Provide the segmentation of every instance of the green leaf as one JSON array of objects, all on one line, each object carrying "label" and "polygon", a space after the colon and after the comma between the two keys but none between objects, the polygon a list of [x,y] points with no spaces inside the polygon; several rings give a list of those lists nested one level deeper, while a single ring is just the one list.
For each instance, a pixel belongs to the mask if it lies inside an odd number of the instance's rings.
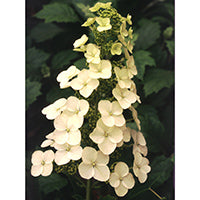
[{"label": "green leaf", "polygon": [[64,66],[70,64],[71,61],[79,56],[78,53],[71,50],[65,50],[63,51],[62,51],[56,54],[52,59],[52,67],[56,69],[62,68]]},{"label": "green leaf", "polygon": [[47,94],[46,98],[47,102],[52,103],[58,99],[61,98],[69,98],[67,97],[72,96],[74,95],[74,91],[70,88],[62,89],[59,88],[59,86],[55,86],[54,88],[53,86]]},{"label": "green leaf", "polygon": [[174,5],[169,3],[165,3],[165,8],[166,8],[168,12],[171,17],[174,17]]},{"label": "green leaf", "polygon": [[45,23],[54,22],[66,22],[64,23],[72,22],[76,22],[78,21],[78,17],[74,11],[68,4],[60,3],[53,3],[45,5],[44,5],[43,9],[38,12],[35,16],[36,17],[40,19],[44,19],[45,21]]},{"label": "green leaf", "polygon": [[31,31],[31,37],[37,42],[42,42],[53,38],[58,34],[62,32],[63,30],[56,25],[51,23],[40,23],[36,25]]},{"label": "green leaf", "polygon": [[110,195],[105,195],[107,196],[101,197],[100,196],[99,200],[116,200],[116,198]]},{"label": "green leaf", "polygon": [[171,41],[167,40],[166,41],[166,45],[171,55],[174,55],[174,42],[172,39]]},{"label": "green leaf", "polygon": [[171,158],[167,158],[164,155],[156,157],[150,165],[152,170],[149,175],[148,181],[151,185],[153,183],[152,187],[157,187],[161,185],[170,178],[172,172],[174,167],[173,162],[172,163]]},{"label": "green leaf", "polygon": [[27,79],[26,82],[26,108],[27,110],[29,106],[35,101],[36,101],[37,97],[42,93],[40,91],[41,87],[41,83],[36,81],[30,81],[30,79]]},{"label": "green leaf", "polygon": [[29,48],[26,53],[26,73],[27,77],[31,77],[31,79],[40,79],[41,77],[40,69],[41,69],[42,66],[42,64],[43,66],[49,57],[51,55],[39,49],[37,49],[34,47],[30,48]]},{"label": "green leaf", "polygon": [[174,72],[168,70],[160,69],[150,69],[146,75],[144,79],[144,88],[145,96],[147,96],[153,93],[154,92],[156,93],[162,89],[166,87],[169,88],[173,85],[174,81]]},{"label": "green leaf", "polygon": [[142,131],[146,139],[149,152],[160,152],[162,149],[163,136],[165,129],[162,123],[159,118],[157,111],[153,106],[149,105],[142,105],[138,107],[138,112],[141,123]]},{"label": "green leaf", "polygon": [[150,52],[141,50],[140,51],[136,51],[134,55],[136,67],[137,67],[138,75],[137,73],[137,78],[140,78],[138,79],[143,80],[143,78],[145,71],[145,67],[148,66],[156,66],[155,60],[152,58]]},{"label": "green leaf", "polygon": [[67,185],[68,183],[67,179],[55,173],[52,173],[50,176],[46,177],[41,177],[37,178],[39,179],[39,185],[41,190],[45,195],[48,194],[57,190],[58,191]]},{"label": "green leaf", "polygon": [[88,9],[90,8],[93,1],[89,0],[73,0],[72,3],[76,9],[79,14],[85,19],[89,18],[90,17],[95,17],[94,13],[93,13]]},{"label": "green leaf", "polygon": [[145,50],[152,46],[156,41],[159,37],[161,32],[159,23],[151,21],[152,20],[145,19],[141,19],[138,23],[140,27],[137,31],[136,29],[136,33],[139,35],[135,45],[136,50],[137,49],[143,49]]},{"label": "green leaf", "polygon": [[171,37],[173,33],[173,27],[169,26],[171,27],[168,27],[164,30],[163,35],[165,39],[169,39]]},{"label": "green leaf", "polygon": [[80,70],[84,69],[85,67],[86,69],[86,60],[87,59],[84,58],[80,59],[74,62],[74,65]]}]

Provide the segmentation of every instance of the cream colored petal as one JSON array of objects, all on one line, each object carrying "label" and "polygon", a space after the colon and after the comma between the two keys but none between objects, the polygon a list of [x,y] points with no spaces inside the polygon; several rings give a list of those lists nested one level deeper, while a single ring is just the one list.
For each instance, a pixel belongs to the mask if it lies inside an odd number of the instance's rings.
[{"label": "cream colored petal", "polygon": [[117,101],[113,101],[115,102],[112,102],[112,112],[114,115],[118,115],[122,114],[123,110],[120,105]]},{"label": "cream colored petal", "polygon": [[96,89],[98,87],[99,83],[100,82],[96,79],[91,79],[90,81],[89,79],[87,86],[93,89]]},{"label": "cream colored petal", "polygon": [[122,115],[118,115],[114,117],[115,123],[115,125],[120,127],[124,125],[126,121],[125,120],[124,116],[121,114]]},{"label": "cream colored petal", "polygon": [[151,171],[151,167],[147,165],[145,165],[141,167],[140,170],[145,173],[149,173]]},{"label": "cream colored petal", "polygon": [[129,101],[125,98],[118,100],[119,103],[123,109],[126,109],[130,107],[131,105],[130,101]]},{"label": "cream colored petal", "polygon": [[96,127],[98,127],[105,131],[107,131],[111,128],[107,126],[103,123],[103,122],[101,118],[97,121]]},{"label": "cream colored petal", "polygon": [[[120,90],[118,88],[114,88],[112,91],[113,96],[119,101],[121,99],[122,99]],[[120,105],[121,107],[121,104]]]},{"label": "cream colored petal", "polygon": [[94,175],[94,169],[92,165],[90,164],[85,164],[83,161],[78,167],[78,169],[79,173],[82,178],[89,179],[93,177]]},{"label": "cream colored petal", "polygon": [[98,151],[97,154],[97,158],[95,162],[95,163],[99,165],[99,166],[108,164],[109,162],[109,156],[104,154],[100,151]]},{"label": "cream colored petal", "polygon": [[68,111],[72,112],[76,111],[79,107],[79,99],[74,96],[70,96],[67,100],[66,106],[67,110],[70,110]]},{"label": "cream colored petal", "polygon": [[133,167],[133,171],[136,177],[138,177],[140,173],[140,171],[138,167],[134,164]]},{"label": "cream colored petal", "polygon": [[106,139],[100,144],[98,144],[99,149],[105,154],[108,155],[112,153],[115,149],[116,147],[116,143],[111,142],[108,138],[104,138]]},{"label": "cream colored petal", "polygon": [[31,161],[33,165],[40,165],[43,159],[43,152],[39,150],[38,150],[36,151],[32,154],[32,156]]},{"label": "cream colored petal", "polygon": [[83,45],[88,41],[88,38],[84,33],[81,38],[75,41],[73,45],[75,49],[76,48],[77,48]]},{"label": "cream colored petal", "polygon": [[57,144],[65,144],[67,141],[69,136],[67,132],[68,131],[58,131],[56,130],[54,135],[54,139]]},{"label": "cream colored petal", "polygon": [[121,197],[125,196],[127,194],[128,190],[126,187],[125,188],[121,182],[120,185],[118,187],[114,188],[115,191],[118,196]]},{"label": "cream colored petal", "polygon": [[144,137],[142,133],[141,132],[137,132],[137,143],[143,146],[147,145],[146,144],[145,138]]},{"label": "cream colored petal", "polygon": [[104,130],[100,129],[102,128],[96,127],[94,130],[89,136],[92,140],[94,142],[97,144],[102,143],[103,142],[105,138],[104,134],[105,134]]},{"label": "cream colored petal", "polygon": [[81,115],[74,114],[74,115],[69,118],[69,123],[75,126],[76,126],[77,129],[81,127],[83,125],[84,117]]},{"label": "cream colored petal", "polygon": [[85,100],[81,99],[80,102],[80,107],[79,105],[80,110],[79,114],[84,115],[82,116],[86,115],[89,109],[89,103]]},{"label": "cream colored petal", "polygon": [[147,174],[140,171],[139,176],[138,174],[138,179],[140,183],[144,183],[147,179]]},{"label": "cream colored petal", "polygon": [[84,86],[80,91],[79,89],[80,94],[86,98],[88,98],[92,93],[94,89],[90,87],[86,86]]},{"label": "cream colored petal", "polygon": [[78,145],[76,146],[72,146],[69,152],[69,155],[68,155],[70,159],[75,160],[79,160],[81,158],[82,154],[82,147]]},{"label": "cream colored petal", "polygon": [[135,181],[132,174],[130,173],[128,173],[124,178],[123,176],[122,182],[123,186],[129,189],[133,188],[135,184]]},{"label": "cream colored petal", "polygon": [[117,147],[121,147],[124,143],[122,139],[118,144],[117,142]]},{"label": "cream colored petal", "polygon": [[126,95],[126,99],[132,104],[136,102],[137,99],[135,94],[133,92],[127,91],[125,95]]},{"label": "cream colored petal", "polygon": [[82,80],[78,79],[80,78],[76,78],[72,80],[71,83],[71,87],[75,90],[81,90],[79,89],[83,88],[83,84]]},{"label": "cream colored petal", "polygon": [[114,172],[118,174],[120,176],[118,177],[123,177],[127,175],[129,172],[129,168],[127,164],[123,162],[118,162],[115,167],[114,170]]},{"label": "cream colored petal", "polygon": [[85,147],[83,150],[82,155],[82,159],[84,163],[89,164],[95,162],[95,161],[97,158],[97,152],[94,148],[90,147]]},{"label": "cream colored petal", "polygon": [[102,118],[101,118],[103,122],[106,126],[111,127],[115,125],[115,118],[113,116],[109,115],[102,115]]},{"label": "cream colored petal", "polygon": [[43,167],[43,170],[41,174],[43,176],[48,176],[52,173],[53,169],[53,164],[51,163],[47,164],[46,163]]},{"label": "cream colored petal", "polygon": [[69,132],[67,142],[71,145],[78,145],[81,141],[81,133],[78,129],[77,131]]},{"label": "cream colored petal", "polygon": [[45,163],[49,163],[53,162],[54,158],[54,152],[52,150],[48,150],[44,152],[43,157],[44,155],[43,161],[44,159]]},{"label": "cream colored petal", "polygon": [[110,111],[111,113],[112,107],[112,103],[111,105],[110,101],[106,100],[101,100],[98,104],[98,108],[99,112],[103,115],[108,115],[109,113]]},{"label": "cream colored petal", "polygon": [[142,155],[138,152],[137,151],[134,155],[135,160],[133,161],[137,164],[135,165],[139,165],[143,162],[143,158]]},{"label": "cream colored petal", "polygon": [[142,157],[142,159],[140,163],[141,166],[148,165],[149,164],[149,160],[145,157]]},{"label": "cream colored petal", "polygon": [[43,166],[41,165],[32,165],[31,170],[31,175],[35,177],[39,176],[42,172],[43,168]]},{"label": "cream colored petal", "polygon": [[96,180],[104,182],[108,180],[110,175],[110,171],[108,167],[104,165],[105,166],[101,166],[97,164],[96,164],[94,168],[94,179],[96,179]]},{"label": "cream colored petal", "polygon": [[111,173],[110,175],[109,182],[112,187],[114,187],[114,188],[119,186],[120,182],[120,178],[118,174],[116,173]]},{"label": "cream colored petal", "polygon": [[44,140],[41,145],[42,149],[43,148],[50,146],[52,143],[53,145],[53,141],[51,140]]},{"label": "cream colored petal", "polygon": [[65,114],[62,114],[58,116],[54,121],[54,125],[55,129],[62,131],[66,130],[68,127],[69,129],[68,125],[68,121],[69,117]]},{"label": "cream colored petal", "polygon": [[129,128],[125,128],[127,129],[123,131],[123,141],[125,142],[129,142],[131,138],[130,132],[130,128],[128,127]]},{"label": "cream colored petal", "polygon": [[102,78],[106,79],[111,77],[112,73],[111,71],[112,67],[111,62],[108,60],[102,60],[101,63],[101,67],[102,71],[101,78]]},{"label": "cream colored petal", "polygon": [[123,133],[120,128],[119,128],[115,126],[111,128],[108,133],[108,138],[112,143],[116,143],[120,142],[123,138]]},{"label": "cream colored petal", "polygon": [[62,165],[67,164],[70,160],[69,155],[68,157],[68,152],[65,150],[60,150],[62,151],[57,151],[55,154],[55,163],[58,165]]},{"label": "cream colored petal", "polygon": [[56,107],[55,108],[59,109],[57,108],[62,108],[64,105],[65,107],[65,105],[67,101],[65,98],[61,98],[57,100],[52,104]]}]

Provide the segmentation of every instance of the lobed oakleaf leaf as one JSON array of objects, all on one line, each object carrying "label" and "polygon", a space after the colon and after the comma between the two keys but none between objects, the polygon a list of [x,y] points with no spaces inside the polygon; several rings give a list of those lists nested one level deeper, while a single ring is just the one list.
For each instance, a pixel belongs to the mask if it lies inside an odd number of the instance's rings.
[{"label": "lobed oakleaf leaf", "polygon": [[134,55],[136,67],[137,67],[138,75],[137,73],[137,78],[140,78],[138,79],[143,80],[143,78],[145,71],[145,67],[148,66],[156,66],[155,60],[151,57],[151,53],[147,51],[141,50],[137,51],[136,51]]},{"label": "lobed oakleaf leaf", "polygon": [[147,96],[155,92],[156,93],[162,89],[166,87],[169,88],[174,84],[174,72],[170,71],[171,70],[157,69],[150,69],[146,75],[144,79],[144,88],[145,96]]},{"label": "lobed oakleaf leaf", "polygon": [[39,177],[39,184],[40,188],[44,194],[48,194],[52,192],[57,190],[58,191],[64,187],[68,184],[68,182],[66,178],[64,178],[58,174],[54,173],[53,172],[50,176],[46,177]]},{"label": "lobed oakleaf leaf", "polygon": [[63,31],[61,28],[56,25],[52,23],[40,23],[36,25],[31,31],[31,37],[37,42],[41,42],[54,38],[55,36]]},{"label": "lobed oakleaf leaf", "polygon": [[136,50],[137,49],[143,49],[145,50],[152,46],[160,36],[160,34],[161,32],[159,23],[153,21],[148,19],[141,19],[138,23],[140,27],[136,32],[139,35],[135,45]]},{"label": "lobed oakleaf leaf", "polygon": [[35,14],[35,18],[36,17],[40,19],[44,19],[45,21],[45,23],[56,22],[66,22],[64,23],[72,22],[76,22],[79,20],[78,17],[72,8],[67,4],[57,2],[49,4],[45,5],[44,5],[43,9],[39,11],[39,12]]},{"label": "lobed oakleaf leaf", "polygon": [[30,81],[30,79],[26,79],[26,108],[27,110],[29,106],[35,101],[36,101],[37,97],[42,93],[40,91],[41,87],[41,83],[37,81]]}]

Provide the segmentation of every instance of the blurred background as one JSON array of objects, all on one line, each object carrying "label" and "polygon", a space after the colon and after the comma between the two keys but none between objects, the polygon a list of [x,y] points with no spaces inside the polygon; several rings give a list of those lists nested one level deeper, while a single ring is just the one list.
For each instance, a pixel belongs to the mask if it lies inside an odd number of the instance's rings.
[{"label": "blurred background", "polygon": [[[66,69],[73,64],[81,69],[84,63],[83,54],[73,51],[73,42],[84,34],[89,35],[88,29],[81,26],[91,14],[88,9],[96,3],[96,0],[26,0],[26,200],[45,200],[84,199],[85,194],[83,189],[77,185],[73,177],[54,173],[48,177],[39,177],[35,178],[30,175],[31,159],[31,155],[33,151],[40,148],[40,144],[45,138],[45,136],[53,130],[53,124],[42,115],[41,110],[47,105],[62,97],[66,98],[73,95],[73,91],[69,88],[61,90],[56,80],[58,73]],[[117,0],[99,2],[112,2],[112,6],[117,9],[122,16],[126,17],[128,13],[132,16],[133,28],[136,40],[133,53],[138,71],[135,81],[142,103],[137,109],[141,122],[142,132],[144,133],[149,151],[148,158],[150,161],[152,169],[147,182],[144,184],[137,184],[126,196],[120,199],[131,200],[155,200],[157,197],[151,192],[147,188],[151,186],[160,196],[164,197],[168,200],[174,200],[174,0]],[[99,190],[93,191],[93,199],[108,200],[117,199],[112,189],[106,188],[107,192],[103,188],[100,192]],[[135,125],[133,122],[128,125],[134,129]]]}]

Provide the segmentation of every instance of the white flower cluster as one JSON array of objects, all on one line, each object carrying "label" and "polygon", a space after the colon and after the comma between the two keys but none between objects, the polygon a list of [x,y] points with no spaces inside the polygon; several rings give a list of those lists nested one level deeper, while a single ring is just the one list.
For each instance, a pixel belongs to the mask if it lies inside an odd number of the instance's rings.
[{"label": "white flower cluster", "polygon": [[[55,154],[52,150],[48,150],[43,153],[42,151],[35,151],[32,156],[32,163],[31,174],[34,176],[46,176],[50,175],[53,169],[53,161],[58,165],[64,165],[72,161],[82,160],[78,167],[78,172],[82,178],[87,179],[93,178],[99,181],[109,181],[110,185],[114,188],[117,195],[121,197],[125,195],[129,189],[133,188],[135,184],[133,176],[129,171],[128,165],[124,162],[117,162],[112,173],[108,167],[109,161],[109,155],[113,153],[115,149],[122,146],[126,142],[130,142],[132,136],[134,142],[133,149],[134,160],[133,165],[133,172],[142,184],[147,180],[147,174],[151,170],[148,159],[142,156],[147,156],[147,151],[146,142],[140,128],[140,122],[137,116],[137,112],[132,105],[137,101],[141,103],[137,93],[135,84],[132,79],[137,74],[137,70],[135,65],[133,56],[131,55],[133,47],[130,41],[132,34],[132,29],[126,30],[126,23],[132,24],[130,15],[128,15],[121,24],[119,32],[118,39],[113,43],[110,51],[111,55],[121,55],[123,51],[125,55],[124,67],[112,66],[112,61],[100,58],[101,52],[101,47],[91,43],[87,44],[88,38],[85,34],[79,39],[75,41],[73,45],[75,51],[83,52],[87,63],[88,68],[80,70],[74,65],[70,66],[67,70],[63,71],[57,76],[57,80],[60,84],[60,89],[70,87],[75,90],[79,91],[80,95],[84,97],[84,99],[79,99],[75,96],[71,96],[67,99],[63,98],[59,99],[52,104],[44,108],[42,112],[49,120],[53,120],[55,130],[46,136],[46,140],[41,145],[42,148],[49,146],[55,148]],[[88,112],[90,107],[89,102],[85,99],[91,96],[94,90],[97,90],[100,83],[99,79],[110,79],[113,75],[118,84],[113,88],[112,94],[116,100],[112,101],[106,100],[102,97],[98,103],[97,110],[101,116],[96,123],[96,126],[88,136],[97,146],[99,150],[89,146],[82,148],[81,143],[82,136],[80,130],[84,123],[84,117]],[[109,18],[96,17],[90,18],[81,26],[94,26],[95,21],[97,24],[97,31],[101,32],[113,29]],[[123,114],[123,109],[131,109],[133,117],[138,127],[138,132],[126,126],[126,120]],[[112,3],[98,3],[89,10],[95,12],[102,8],[105,9],[110,7]]]}]

